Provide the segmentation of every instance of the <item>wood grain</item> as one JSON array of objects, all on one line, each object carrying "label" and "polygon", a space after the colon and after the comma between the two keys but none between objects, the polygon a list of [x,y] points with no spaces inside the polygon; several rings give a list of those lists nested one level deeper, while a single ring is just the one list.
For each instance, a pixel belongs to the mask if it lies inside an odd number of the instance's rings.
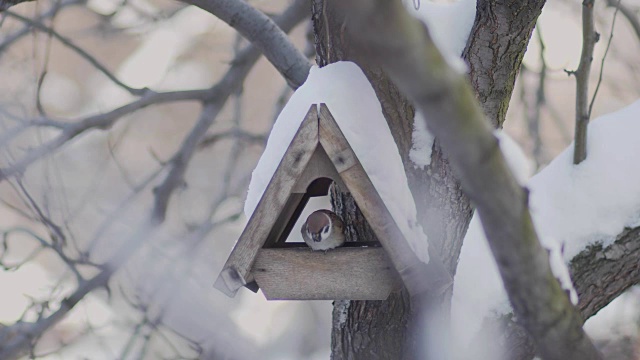
[{"label": "wood grain", "polygon": [[371,227],[380,241],[411,295],[417,296],[441,291],[452,283],[451,277],[439,260],[434,256],[428,265],[418,259],[401,232],[355,154],[325,104],[321,104],[319,115],[319,141],[338,170],[343,181],[353,196]]},{"label": "wood grain", "polygon": [[392,290],[401,286],[400,280],[383,248],[377,247],[355,247],[339,248],[327,251],[313,251],[307,247],[295,247],[291,248],[267,249],[260,250],[253,268],[254,276],[261,288],[267,299],[272,300],[383,300],[387,298]]},{"label": "wood grain", "polygon": [[238,289],[249,282],[253,281],[250,270],[258,251],[262,247],[279,215],[282,211],[297,180],[307,165],[318,143],[318,118],[316,105],[312,105],[291,143],[248,223],[235,246],[214,285],[218,289],[231,297],[235,296]]},{"label": "wood grain", "polygon": [[338,172],[322,146],[317,146],[308,165],[299,178],[294,188],[294,192],[303,193],[307,191],[310,184],[319,178],[328,178],[336,182],[338,186],[344,187],[344,184]]}]

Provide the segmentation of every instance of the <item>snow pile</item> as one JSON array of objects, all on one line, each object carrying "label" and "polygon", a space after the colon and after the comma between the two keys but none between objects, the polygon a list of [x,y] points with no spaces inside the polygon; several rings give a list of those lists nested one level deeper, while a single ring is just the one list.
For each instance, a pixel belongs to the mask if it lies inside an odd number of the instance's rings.
[{"label": "snow pile", "polygon": [[306,81],[293,95],[278,117],[270,135],[266,148],[253,173],[245,206],[245,215],[250,218],[285,152],[309,109],[312,104],[326,103],[343,133],[355,152],[381,197],[387,206],[397,225],[413,249],[421,260],[428,261],[427,238],[417,220],[416,206],[408,186],[403,164],[397,148],[382,112],[380,104],[372,87],[359,67],[352,62],[338,62],[321,68],[313,67]]},{"label": "snow pile", "polygon": [[409,153],[409,157],[416,168],[423,168],[430,165],[433,145],[434,141],[434,136],[428,131],[425,120],[421,112],[416,109],[414,120],[412,136],[412,147]]},{"label": "snow pile", "polygon": [[530,205],[539,234],[546,240],[551,238],[564,246],[564,260],[569,261],[589,244],[599,241],[605,246],[609,246],[624,227],[638,225],[640,218],[640,167],[636,159],[640,151],[640,142],[637,137],[640,132],[640,100],[626,107],[614,113],[602,116],[589,125],[587,159],[577,166],[572,166],[573,146],[570,146],[528,184],[532,194]]},{"label": "snow pile", "polygon": [[[552,269],[566,289],[570,278],[565,264],[589,245],[599,243],[607,247],[625,227],[640,225],[640,168],[635,157],[640,153],[640,142],[636,139],[640,130],[640,100],[621,110],[597,119],[589,125],[587,160],[576,166],[572,164],[573,148],[572,144],[543,170],[528,182],[530,193],[530,207],[538,235],[544,247],[551,250],[550,258]],[[465,239],[455,280],[452,308],[453,325],[462,344],[466,344],[480,328],[483,319],[494,314],[505,314],[511,311],[507,296],[478,218],[474,215]],[[508,159],[514,154],[504,151]],[[515,164],[519,160],[511,160],[510,165]],[[577,300],[572,293],[572,300]]]},{"label": "snow pile", "polygon": [[404,4],[409,13],[424,22],[427,26],[434,42],[451,66],[462,71],[466,71],[466,66],[460,57],[465,47],[472,27],[475,20],[476,8],[476,0],[459,0],[454,3],[439,3],[427,0],[419,1],[419,5],[416,10],[413,0],[405,0]]}]

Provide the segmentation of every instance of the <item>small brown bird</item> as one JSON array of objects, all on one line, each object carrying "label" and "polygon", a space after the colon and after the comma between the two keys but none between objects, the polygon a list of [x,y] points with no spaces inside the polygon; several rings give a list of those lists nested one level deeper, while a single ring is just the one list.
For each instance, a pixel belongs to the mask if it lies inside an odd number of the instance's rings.
[{"label": "small brown bird", "polygon": [[341,246],[345,242],[344,225],[340,217],[331,211],[322,209],[316,211],[309,215],[306,221],[303,225],[301,229],[302,236],[307,245],[313,250],[329,250]]}]

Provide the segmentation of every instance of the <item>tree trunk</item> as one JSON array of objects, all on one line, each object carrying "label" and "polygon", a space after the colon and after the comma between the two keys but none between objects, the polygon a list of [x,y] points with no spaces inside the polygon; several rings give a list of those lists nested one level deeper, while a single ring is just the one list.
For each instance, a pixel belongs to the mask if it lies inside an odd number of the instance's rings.
[{"label": "tree trunk", "polygon": [[[410,188],[414,196],[419,219],[429,238],[431,256],[439,256],[453,276],[455,271],[463,239],[473,212],[469,199],[464,194],[436,140],[433,148],[431,165],[424,168],[416,168],[409,158],[412,140],[414,108],[380,69],[368,63],[351,44],[347,32],[348,22],[331,7],[331,0],[312,0],[312,16],[318,65],[322,66],[341,60],[353,61],[362,68],[372,85],[382,106],[383,112],[402,157]],[[469,64],[471,81],[490,122],[499,128],[504,121],[507,107],[526,46],[544,1],[495,1],[479,0],[475,23],[471,33],[475,40],[468,42],[464,57]],[[418,311],[416,304],[412,305],[406,291],[393,292],[387,301],[337,301],[333,304],[332,359],[412,359],[417,357],[414,344],[421,344],[420,334],[413,330]],[[367,238],[371,232],[352,199],[338,190],[333,192],[332,202],[336,211],[350,227],[349,239]],[[511,16],[514,5],[522,10]],[[447,308],[449,298],[441,299]]]},{"label": "tree trunk", "polygon": [[[470,220],[472,212],[469,202],[460,190],[447,162],[436,146],[432,166],[426,169],[415,168],[408,157],[412,144],[414,109],[380,69],[370,66],[349,44],[344,19],[321,0],[314,0],[313,5],[313,19],[316,42],[317,62],[319,66],[342,60],[354,61],[361,67],[370,81],[382,105],[384,115],[390,127],[404,163],[411,189],[416,199],[419,217],[430,239],[430,249],[444,249],[443,244],[460,244]],[[413,359],[417,353],[408,350],[407,344],[421,344],[415,337],[410,320],[416,318],[416,308],[412,306],[406,290],[393,292],[386,301],[338,301],[334,302],[332,342],[332,359]],[[351,242],[358,238],[368,239],[372,233],[351,197],[337,189],[332,194],[333,209],[343,217],[348,225],[347,237]],[[438,250],[435,255],[442,256],[448,269],[454,273],[456,262],[460,248],[456,248],[448,248],[444,257]],[[444,213],[437,209],[448,209]]]}]

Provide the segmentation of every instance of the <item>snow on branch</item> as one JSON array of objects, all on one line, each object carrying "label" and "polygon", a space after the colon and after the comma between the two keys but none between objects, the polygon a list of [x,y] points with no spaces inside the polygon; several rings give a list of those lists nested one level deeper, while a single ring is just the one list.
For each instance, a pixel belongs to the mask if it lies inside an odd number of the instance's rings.
[{"label": "snow on branch", "polygon": [[[529,200],[535,226],[542,243],[553,254],[562,256],[556,259],[554,272],[558,277],[563,276],[565,289],[577,292],[580,296],[578,306],[584,318],[588,318],[638,280],[637,259],[638,247],[632,241],[638,238],[640,222],[640,169],[633,165],[640,150],[636,135],[640,130],[640,100],[623,109],[596,119],[589,125],[589,157],[578,166],[572,164],[573,146],[569,147],[527,183],[530,193]],[[465,239],[455,280],[452,310],[457,335],[467,341],[477,334],[488,317],[506,315],[512,312],[495,262],[492,257],[478,219],[473,219]],[[563,264],[570,264],[570,271],[575,282],[575,290],[567,277]],[[513,158],[515,151],[505,152],[507,159]],[[525,163],[526,159],[514,163]]]},{"label": "snow on branch", "polygon": [[[336,3],[352,21],[354,41],[382,66],[396,83],[427,116],[429,130],[439,139],[461,181],[463,189],[475,203],[493,253],[518,320],[530,333],[536,342],[542,357],[550,359],[599,359],[600,355],[582,328],[582,320],[551,271],[548,255],[538,240],[528,209],[527,194],[509,171],[488,123],[476,102],[474,95],[464,76],[450,68],[435,46],[424,26],[411,18],[399,2],[377,1],[352,1]],[[388,56],[400,53],[404,56]]]}]

